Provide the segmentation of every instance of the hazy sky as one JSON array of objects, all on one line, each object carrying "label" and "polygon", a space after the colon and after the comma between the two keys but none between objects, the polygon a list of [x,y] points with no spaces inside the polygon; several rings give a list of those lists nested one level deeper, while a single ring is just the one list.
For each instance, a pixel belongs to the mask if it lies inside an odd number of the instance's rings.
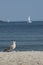
[{"label": "hazy sky", "polygon": [[31,19],[34,20],[43,20],[43,0],[0,0],[0,19],[5,20],[11,20],[18,21],[23,20],[27,20],[28,16],[31,16]]}]

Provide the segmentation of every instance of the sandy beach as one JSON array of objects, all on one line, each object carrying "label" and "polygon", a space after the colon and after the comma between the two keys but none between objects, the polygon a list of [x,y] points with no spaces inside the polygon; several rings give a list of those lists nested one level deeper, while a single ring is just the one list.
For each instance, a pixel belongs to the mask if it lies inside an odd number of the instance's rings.
[{"label": "sandy beach", "polygon": [[43,51],[20,51],[22,52],[18,51],[17,52],[15,51],[13,52],[0,52],[0,65],[43,65]]}]

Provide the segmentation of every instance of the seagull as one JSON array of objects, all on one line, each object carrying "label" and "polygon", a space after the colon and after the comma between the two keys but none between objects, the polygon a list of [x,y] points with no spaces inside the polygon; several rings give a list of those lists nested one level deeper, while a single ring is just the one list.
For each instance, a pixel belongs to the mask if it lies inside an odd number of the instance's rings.
[{"label": "seagull", "polygon": [[16,41],[12,41],[14,42],[10,45],[10,47],[4,49],[4,51],[5,51],[9,52],[14,50],[16,47]]}]

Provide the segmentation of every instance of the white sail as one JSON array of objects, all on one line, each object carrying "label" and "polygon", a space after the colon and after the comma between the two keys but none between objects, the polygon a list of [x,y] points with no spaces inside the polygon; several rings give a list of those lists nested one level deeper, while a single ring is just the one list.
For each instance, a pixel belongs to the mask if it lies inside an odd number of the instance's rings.
[{"label": "white sail", "polygon": [[8,24],[10,21],[11,20],[8,20]]},{"label": "white sail", "polygon": [[32,23],[31,18],[30,20],[30,15],[28,18],[28,22],[31,23]]}]

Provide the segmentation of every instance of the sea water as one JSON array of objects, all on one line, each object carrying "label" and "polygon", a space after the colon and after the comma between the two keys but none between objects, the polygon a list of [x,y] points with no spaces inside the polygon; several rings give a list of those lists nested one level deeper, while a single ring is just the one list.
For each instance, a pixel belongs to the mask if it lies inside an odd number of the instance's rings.
[{"label": "sea water", "polygon": [[16,41],[16,44],[17,46],[15,50],[22,51],[33,51],[31,50],[39,51],[43,51],[43,21],[32,21],[32,23],[28,23],[27,21],[23,21],[13,22],[6,22],[0,21],[0,51],[4,50],[4,48],[6,48],[10,46],[10,44],[14,41]]}]

